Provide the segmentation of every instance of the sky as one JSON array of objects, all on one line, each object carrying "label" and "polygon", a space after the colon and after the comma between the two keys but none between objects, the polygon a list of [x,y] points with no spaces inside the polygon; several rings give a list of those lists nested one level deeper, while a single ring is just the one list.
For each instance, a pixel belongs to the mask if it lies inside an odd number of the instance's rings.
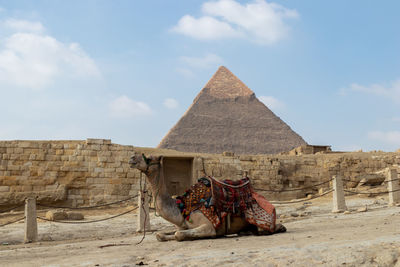
[{"label": "sky", "polygon": [[394,151],[400,148],[400,1],[352,0],[319,1],[311,0],[294,1],[238,0],[148,0],[144,1],[72,0],[0,0],[0,140],[84,140],[88,138],[111,139],[113,143],[138,146],[155,147],[186,111],[196,96],[218,68],[223,64],[254,91],[256,96],[308,143],[316,145],[330,145],[337,151],[373,150]]}]

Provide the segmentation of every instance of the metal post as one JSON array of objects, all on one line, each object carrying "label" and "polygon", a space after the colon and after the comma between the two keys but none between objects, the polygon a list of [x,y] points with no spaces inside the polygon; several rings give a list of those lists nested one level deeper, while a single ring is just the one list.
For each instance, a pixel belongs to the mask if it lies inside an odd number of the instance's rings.
[{"label": "metal post", "polygon": [[400,202],[400,188],[398,178],[397,169],[393,168],[389,168],[387,174],[387,188],[389,192],[389,206],[393,206]]},{"label": "metal post", "polygon": [[148,192],[139,192],[138,203],[139,207],[138,224],[137,228],[137,232],[150,231],[150,222],[149,203],[149,197],[147,193]]},{"label": "metal post", "polygon": [[36,209],[36,198],[32,197],[30,197],[25,200],[25,233],[24,242],[27,243],[36,242],[38,238],[37,220]]},{"label": "metal post", "polygon": [[343,182],[341,176],[339,175],[335,176],[333,176],[333,190],[334,188],[333,195],[333,207],[332,212],[335,213],[343,212],[347,210],[347,207],[345,201],[343,186]]}]

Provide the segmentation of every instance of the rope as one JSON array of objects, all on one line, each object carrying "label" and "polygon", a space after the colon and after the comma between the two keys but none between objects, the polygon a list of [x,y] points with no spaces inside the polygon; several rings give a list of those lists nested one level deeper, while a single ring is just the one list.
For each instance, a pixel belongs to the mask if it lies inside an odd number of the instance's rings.
[{"label": "rope", "polygon": [[17,208],[24,206],[24,204],[21,204],[21,205],[13,207],[14,208],[10,208],[0,211],[0,215],[2,213],[5,213]]},{"label": "rope", "polygon": [[289,204],[303,202],[309,201],[323,196],[328,194],[332,192],[333,191],[335,190],[331,189],[326,192],[324,192],[324,193],[314,197],[306,199],[302,199],[291,201],[270,201],[271,204]]},{"label": "rope", "polygon": [[396,189],[396,190],[389,191],[379,192],[361,192],[346,190],[344,190],[345,192],[355,194],[364,194],[373,195],[384,194],[396,192],[400,191],[400,189]]},{"label": "rope", "polygon": [[36,217],[38,218],[45,221],[53,222],[57,223],[74,224],[82,224],[99,222],[108,220],[122,216],[131,212],[137,209],[139,207],[136,207],[132,209],[117,215],[112,216],[110,217],[101,219],[89,221],[81,221],[83,222],[75,221],[64,221],[50,220],[46,218],[38,216]]},{"label": "rope", "polygon": [[144,189],[142,187],[142,173],[140,173],[140,183],[141,201],[141,209],[143,210],[145,217],[143,225],[143,234],[142,239],[136,244],[138,245],[142,243],[145,238],[146,234],[146,229],[147,213],[145,207],[145,203],[144,203],[146,199],[145,197],[146,191],[145,192],[146,186],[146,180],[145,178]]},{"label": "rope", "polygon": [[330,180],[317,184],[301,188],[290,189],[282,190],[267,189],[263,189],[255,188],[255,190],[260,191],[277,192],[281,192],[294,191],[298,191],[306,189],[313,188],[317,186],[319,186],[330,182],[334,179],[330,179]]},{"label": "rope", "polygon": [[15,223],[24,219],[25,219],[25,217],[21,217],[23,218],[20,218],[16,220],[9,222],[6,223],[1,225],[0,226],[1,227]]},{"label": "rope", "polygon": [[249,180],[243,184],[235,186],[236,185],[232,185],[222,182],[223,181],[219,181],[214,178],[210,176],[209,177],[212,181],[216,181],[215,182],[223,185],[230,188],[241,188],[245,186],[250,183],[250,180]]},{"label": "rope", "polygon": [[383,183],[385,183],[395,181],[399,181],[400,179],[400,178],[395,178],[397,179],[387,180],[383,181]]},{"label": "rope", "polygon": [[[396,179],[389,180],[385,180],[381,183],[385,183],[395,181],[399,181],[400,179],[400,178],[394,178]],[[342,178],[342,181],[357,183],[361,182],[359,181],[355,181],[348,179],[346,179]]]},{"label": "rope", "polygon": [[132,199],[136,198],[139,195],[135,195],[135,196],[130,197],[126,199],[110,203],[95,205],[97,206],[92,206],[76,207],[58,206],[54,206],[42,204],[37,204],[37,206],[46,207],[46,208],[65,209],[73,209],[77,210],[84,209],[89,209],[101,207],[108,206],[125,202]]}]

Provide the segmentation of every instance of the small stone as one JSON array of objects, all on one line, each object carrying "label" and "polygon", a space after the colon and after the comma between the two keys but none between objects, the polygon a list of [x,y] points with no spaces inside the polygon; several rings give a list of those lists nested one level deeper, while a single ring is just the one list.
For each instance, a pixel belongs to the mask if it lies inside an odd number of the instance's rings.
[{"label": "small stone", "polygon": [[292,217],[298,217],[299,215],[300,214],[294,212],[290,214]]},{"label": "small stone", "polygon": [[82,220],[84,219],[84,215],[82,213],[76,212],[68,212],[67,215],[69,220]]},{"label": "small stone", "polygon": [[357,209],[357,212],[366,212],[368,210],[367,205],[364,207],[360,207],[362,208]]},{"label": "small stone", "polygon": [[68,218],[68,213],[63,210],[51,210],[47,212],[45,218],[52,221],[60,220],[64,220]]},{"label": "small stone", "polygon": [[346,211],[345,210],[343,214],[351,214],[351,212],[347,210]]}]

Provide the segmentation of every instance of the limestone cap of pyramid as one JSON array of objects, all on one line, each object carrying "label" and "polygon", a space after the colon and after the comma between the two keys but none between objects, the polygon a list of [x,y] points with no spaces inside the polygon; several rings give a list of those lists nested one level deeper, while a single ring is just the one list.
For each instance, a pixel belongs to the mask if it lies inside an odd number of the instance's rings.
[{"label": "limestone cap of pyramid", "polygon": [[234,98],[242,96],[250,96],[255,93],[250,89],[238,78],[228,69],[224,66],[220,66],[215,73],[204,87],[202,91],[206,90],[208,94],[214,97],[219,98]]}]

